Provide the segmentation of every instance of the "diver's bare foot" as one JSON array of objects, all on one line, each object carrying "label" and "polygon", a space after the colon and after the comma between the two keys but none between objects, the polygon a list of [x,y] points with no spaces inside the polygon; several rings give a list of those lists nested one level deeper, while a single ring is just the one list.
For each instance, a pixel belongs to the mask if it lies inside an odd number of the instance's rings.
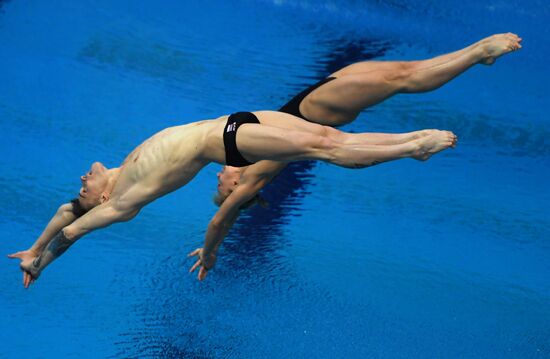
[{"label": "diver's bare foot", "polygon": [[438,131],[436,130],[420,130],[411,132],[402,134],[397,134],[395,135],[402,136],[397,143],[398,144],[404,143],[416,140],[426,136],[429,136],[432,132],[433,131]]},{"label": "diver's bare foot", "polygon": [[411,133],[412,137],[411,140],[413,140],[428,136],[434,133],[434,131],[439,131],[435,129],[426,129],[424,130],[415,131]]},{"label": "diver's bare foot", "polygon": [[431,130],[425,130],[430,132],[430,134],[417,140],[419,146],[416,152],[412,157],[418,160],[424,161],[429,159],[434,154],[446,149],[450,147],[456,147],[457,140],[457,136],[453,133],[449,131]]},{"label": "diver's bare foot", "polygon": [[506,33],[504,34],[497,34],[479,41],[478,48],[481,52],[481,60],[478,62],[485,65],[492,65],[496,60],[499,57],[510,52],[518,50],[522,47],[521,44],[522,39],[514,33]]}]

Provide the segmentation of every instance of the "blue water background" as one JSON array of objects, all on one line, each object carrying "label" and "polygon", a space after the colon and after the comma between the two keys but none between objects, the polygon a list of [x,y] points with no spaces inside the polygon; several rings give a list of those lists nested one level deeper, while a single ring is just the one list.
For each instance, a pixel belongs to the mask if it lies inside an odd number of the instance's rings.
[{"label": "blue water background", "polygon": [[428,94],[398,96],[364,112],[344,130],[402,132],[425,128],[450,129],[460,137],[459,148],[439,154],[424,164],[406,159],[355,172],[312,161],[293,165],[263,193],[271,204],[269,209],[254,208],[242,216],[221,250],[217,267],[202,284],[186,271],[192,263],[184,255],[202,244],[206,226],[215,209],[211,201],[219,166],[209,165],[189,186],[146,207],[135,220],[89,234],[46,271],[32,288],[24,291],[16,261],[0,259],[0,357],[319,358],[550,358],[550,125],[548,109],[550,3],[538,0],[456,1],[385,0],[355,1],[304,0],[166,1],[146,3],[127,1],[11,1],[0,1],[0,207],[0,254],[29,248],[60,204],[76,195],[80,176],[95,159],[116,167],[132,148],[161,128],[243,110],[277,109],[302,88],[353,61],[421,59],[458,49],[492,33],[513,31],[524,37],[524,48],[489,67],[476,66],[444,88]]}]

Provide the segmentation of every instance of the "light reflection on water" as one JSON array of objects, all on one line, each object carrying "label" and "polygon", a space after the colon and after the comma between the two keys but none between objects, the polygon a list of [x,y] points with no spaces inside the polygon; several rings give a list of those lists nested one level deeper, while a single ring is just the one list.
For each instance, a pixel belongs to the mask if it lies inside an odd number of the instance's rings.
[{"label": "light reflection on water", "polygon": [[[2,274],[5,287],[0,300],[7,316],[1,331],[11,346],[4,349],[7,356],[36,353],[62,333],[69,339],[57,356],[168,357],[491,357],[535,357],[548,353],[549,328],[544,319],[550,314],[549,222],[547,181],[549,142],[547,120],[536,115],[541,109],[520,110],[502,99],[512,93],[520,104],[536,104],[539,86],[497,89],[503,72],[512,77],[514,70],[548,79],[548,73],[517,67],[519,55],[531,59],[534,53],[527,48],[490,68],[476,69],[434,94],[399,96],[363,114],[346,130],[395,132],[434,127],[452,129],[462,138],[458,149],[421,164],[409,159],[357,172],[309,162],[294,164],[264,191],[270,208],[253,208],[244,214],[224,244],[216,270],[201,284],[185,272],[193,263],[184,256],[202,242],[207,222],[215,210],[209,199],[215,187],[216,166],[208,166],[189,187],[151,205],[134,221],[91,234],[47,272],[31,291],[22,292],[14,263],[6,262]],[[495,4],[492,11],[505,16],[480,25],[448,3],[412,4],[400,2],[347,2],[345,12],[337,2],[214,2],[202,5],[179,3],[143,8],[134,4],[90,3],[88,8],[68,3],[53,9],[37,3],[32,11],[22,2],[1,2],[0,39],[10,55],[0,59],[3,82],[0,100],[0,151],[10,154],[0,161],[0,229],[3,252],[19,250],[34,239],[60,202],[71,198],[78,187],[78,176],[97,158],[114,166],[137,144],[160,128],[240,110],[277,109],[296,92],[346,64],[364,59],[429,57],[507,24],[523,30],[534,44],[545,36],[538,21],[523,25],[520,20],[547,16],[544,5],[534,17],[535,2],[528,2],[510,23],[512,2]],[[25,334],[37,324],[44,327],[32,337],[36,345],[29,348]],[[467,2],[470,14],[484,14],[488,7]],[[65,19],[51,20],[51,11]]]}]

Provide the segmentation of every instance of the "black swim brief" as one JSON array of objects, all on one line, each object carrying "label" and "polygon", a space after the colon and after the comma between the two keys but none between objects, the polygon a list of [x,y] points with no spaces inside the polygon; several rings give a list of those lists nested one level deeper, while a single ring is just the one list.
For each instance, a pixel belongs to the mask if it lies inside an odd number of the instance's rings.
[{"label": "black swim brief", "polygon": [[336,77],[329,77],[320,81],[304,90],[291,99],[291,100],[279,109],[279,112],[287,113],[298,117],[303,119],[309,121],[299,110],[300,105],[304,98],[316,89],[332,80],[336,79]]},{"label": "black swim brief", "polygon": [[248,161],[242,156],[237,147],[236,138],[237,131],[240,125],[247,123],[260,124],[259,120],[253,113],[247,112],[238,112],[229,116],[226,125],[224,129],[223,138],[225,148],[226,162],[227,165],[235,167],[243,167],[251,165],[252,163]]}]

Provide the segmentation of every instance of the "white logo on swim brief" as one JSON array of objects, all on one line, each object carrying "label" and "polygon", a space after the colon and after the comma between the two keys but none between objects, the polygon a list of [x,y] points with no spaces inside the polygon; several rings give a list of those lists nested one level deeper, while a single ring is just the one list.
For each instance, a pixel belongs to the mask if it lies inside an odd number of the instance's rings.
[{"label": "white logo on swim brief", "polygon": [[230,132],[235,131],[236,127],[236,123],[232,123],[227,126],[227,131],[225,132]]}]

